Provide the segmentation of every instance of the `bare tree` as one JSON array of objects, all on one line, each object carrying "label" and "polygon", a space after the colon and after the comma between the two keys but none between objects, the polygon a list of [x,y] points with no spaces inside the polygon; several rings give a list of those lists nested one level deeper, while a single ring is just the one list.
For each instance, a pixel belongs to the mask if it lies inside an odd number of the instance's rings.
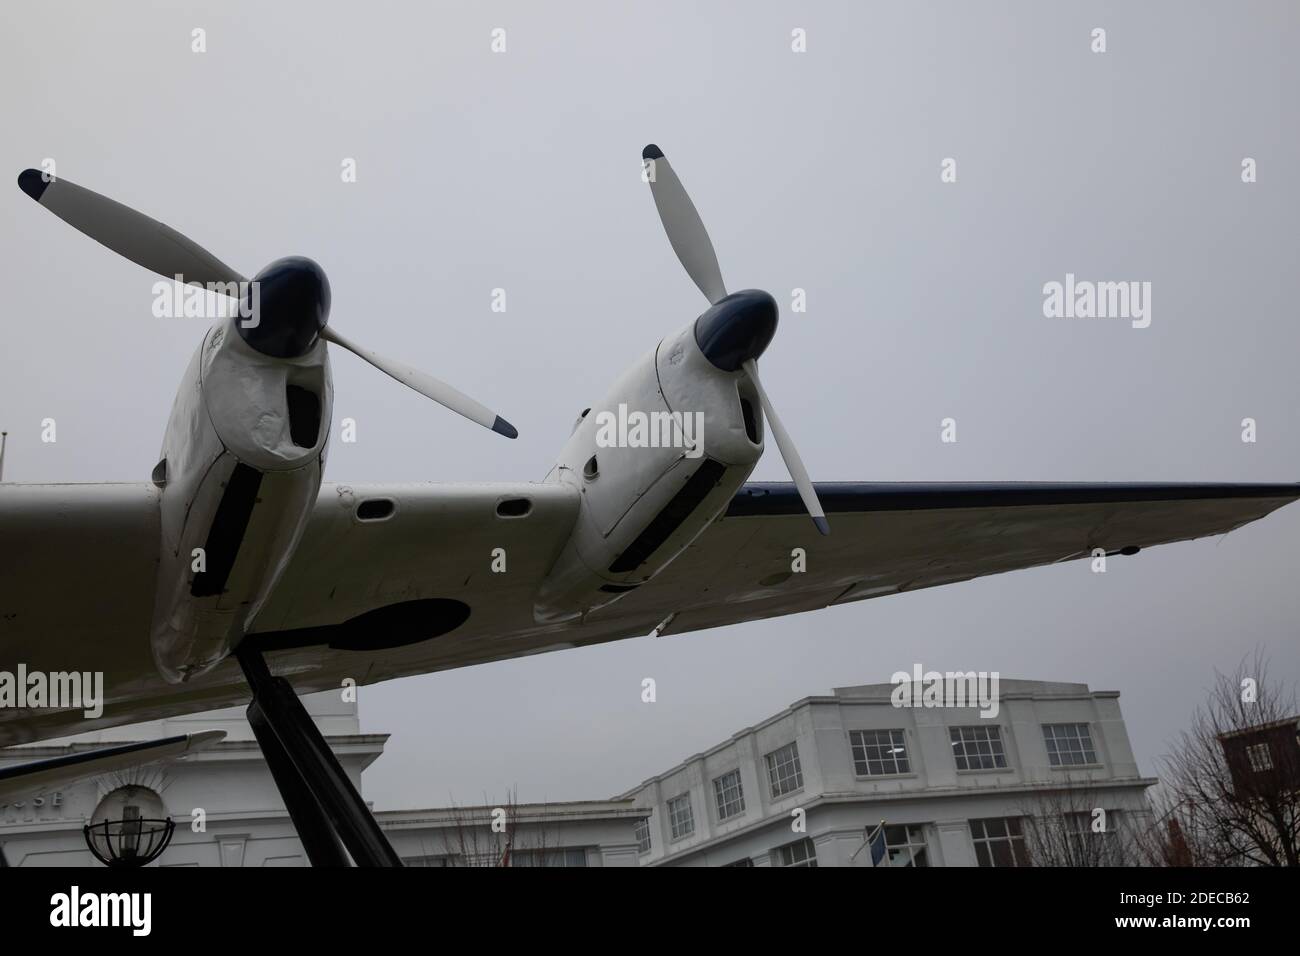
[{"label": "bare tree", "polygon": [[[485,796],[483,807],[463,807],[452,802],[450,806],[451,824],[442,834],[444,854],[452,865],[497,867],[510,865],[518,823],[517,791],[512,789],[507,792],[507,800],[495,807],[489,807]],[[496,812],[503,815],[497,818]],[[493,826],[499,822],[501,827]]]},{"label": "bare tree", "polygon": [[1230,674],[1218,674],[1206,702],[1196,709],[1190,728],[1180,734],[1164,763],[1163,785],[1155,800],[1156,823],[1141,843],[1146,861],[1155,865],[1186,866],[1294,866],[1300,863],[1300,740],[1297,736],[1298,711],[1295,687],[1286,688],[1269,680],[1267,659],[1258,651]]},{"label": "bare tree", "polygon": [[1065,786],[1041,792],[1021,804],[1021,824],[1026,850],[1033,866],[1090,867],[1134,865],[1139,859],[1133,851],[1135,827],[1129,811],[1122,812],[1104,807],[1100,793],[1087,786],[1070,786],[1067,779]]},{"label": "bare tree", "polygon": [[[451,822],[442,835],[442,854],[451,865],[489,867],[549,866],[555,864],[557,849],[552,843],[550,816],[543,807],[536,811],[529,807],[521,808],[517,800],[517,789],[510,789],[504,802],[495,806],[490,805],[485,795],[483,807],[450,806]],[[559,837],[557,823],[554,838]],[[528,824],[521,832],[521,822]]]}]

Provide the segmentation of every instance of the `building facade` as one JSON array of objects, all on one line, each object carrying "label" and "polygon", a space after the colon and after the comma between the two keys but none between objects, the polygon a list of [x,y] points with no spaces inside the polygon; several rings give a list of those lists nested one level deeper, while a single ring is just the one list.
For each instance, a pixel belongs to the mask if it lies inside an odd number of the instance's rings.
[{"label": "building facade", "polygon": [[[0,866],[100,866],[86,845],[82,830],[102,801],[125,785],[158,797],[175,826],[173,840],[154,865],[163,866],[306,866],[307,858],[241,707],[101,731],[69,739],[0,750],[0,766],[60,756],[112,744],[146,740],[213,729],[226,731],[227,739],[187,757],[93,778],[22,801],[0,806]],[[500,807],[460,807],[378,811],[375,816],[397,852],[409,866],[637,866],[634,823],[645,815],[630,800],[548,804],[504,804]],[[356,703],[334,691],[302,697],[303,703],[360,793],[362,772],[381,756],[388,734],[361,734]]]},{"label": "building facade", "polygon": [[1001,680],[996,715],[985,716],[978,706],[894,706],[894,683],[838,688],[829,696],[809,697],[620,795],[650,814],[635,827],[641,865],[744,866],[872,866],[867,835],[883,821],[887,850],[881,865],[925,866],[1074,865],[1127,862],[1132,833],[1150,822],[1145,790],[1157,781],[1140,775],[1119,708],[1118,691],[1091,691],[1085,684]]}]

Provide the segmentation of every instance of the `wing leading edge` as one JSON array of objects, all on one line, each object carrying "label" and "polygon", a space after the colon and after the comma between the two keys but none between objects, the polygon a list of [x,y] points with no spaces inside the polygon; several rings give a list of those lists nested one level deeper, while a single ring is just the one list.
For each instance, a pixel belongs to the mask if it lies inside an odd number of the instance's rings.
[{"label": "wing leading edge", "polygon": [[[0,805],[90,777],[184,756],[212,746],[225,738],[225,731],[205,731],[192,734],[76,752],[35,762],[0,767]],[[17,752],[0,752],[0,757],[18,756]]]}]

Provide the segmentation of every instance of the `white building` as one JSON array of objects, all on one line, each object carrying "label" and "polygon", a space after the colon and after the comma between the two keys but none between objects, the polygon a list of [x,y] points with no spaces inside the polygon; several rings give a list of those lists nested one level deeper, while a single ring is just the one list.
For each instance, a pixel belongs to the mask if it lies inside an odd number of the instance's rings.
[{"label": "white building", "polygon": [[884,820],[890,865],[962,866],[1070,862],[1077,848],[1106,847],[1108,853],[1128,847],[1134,830],[1150,818],[1144,791],[1157,781],[1140,776],[1119,708],[1118,691],[1091,691],[1084,684],[1002,680],[996,716],[981,717],[978,707],[895,707],[891,699],[893,683],[839,688],[831,696],[809,697],[622,794],[651,815],[636,827],[642,865],[827,866],[872,865],[864,834]]},{"label": "white building", "polygon": [[[123,785],[140,785],[156,793],[176,825],[173,840],[154,866],[306,866],[306,856],[241,707],[101,731],[64,740],[0,750],[0,766],[55,757],[117,743],[148,740],[211,729],[226,730],[226,740],[186,758],[99,777],[0,808],[0,866],[99,866],[84,842],[83,827],[104,797]],[[633,824],[645,814],[628,801],[592,801],[588,802],[380,811],[375,815],[399,855],[410,866],[498,865],[508,852],[509,865],[588,866],[635,866],[638,860]],[[345,702],[337,691],[305,696],[302,701],[359,792],[362,772],[382,755],[388,734],[361,734],[356,702]]]}]

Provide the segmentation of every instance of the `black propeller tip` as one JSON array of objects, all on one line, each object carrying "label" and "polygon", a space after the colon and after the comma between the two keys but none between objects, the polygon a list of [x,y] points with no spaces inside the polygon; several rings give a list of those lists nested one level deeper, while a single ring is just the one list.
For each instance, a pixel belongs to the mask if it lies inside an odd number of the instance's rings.
[{"label": "black propeller tip", "polygon": [[826,536],[830,535],[830,527],[826,517],[813,517],[812,519],[817,529],[821,535]]},{"label": "black propeller tip", "polygon": [[39,203],[43,193],[50,183],[40,171],[30,168],[21,172],[18,177],[18,184],[24,193]]},{"label": "black propeller tip", "polygon": [[660,148],[654,144],[649,144],[643,148],[642,156],[643,160],[655,160],[663,158],[664,154]]},{"label": "black propeller tip", "polygon": [[492,426],[493,431],[510,439],[515,439],[519,436],[517,430],[508,422],[497,415]]}]

